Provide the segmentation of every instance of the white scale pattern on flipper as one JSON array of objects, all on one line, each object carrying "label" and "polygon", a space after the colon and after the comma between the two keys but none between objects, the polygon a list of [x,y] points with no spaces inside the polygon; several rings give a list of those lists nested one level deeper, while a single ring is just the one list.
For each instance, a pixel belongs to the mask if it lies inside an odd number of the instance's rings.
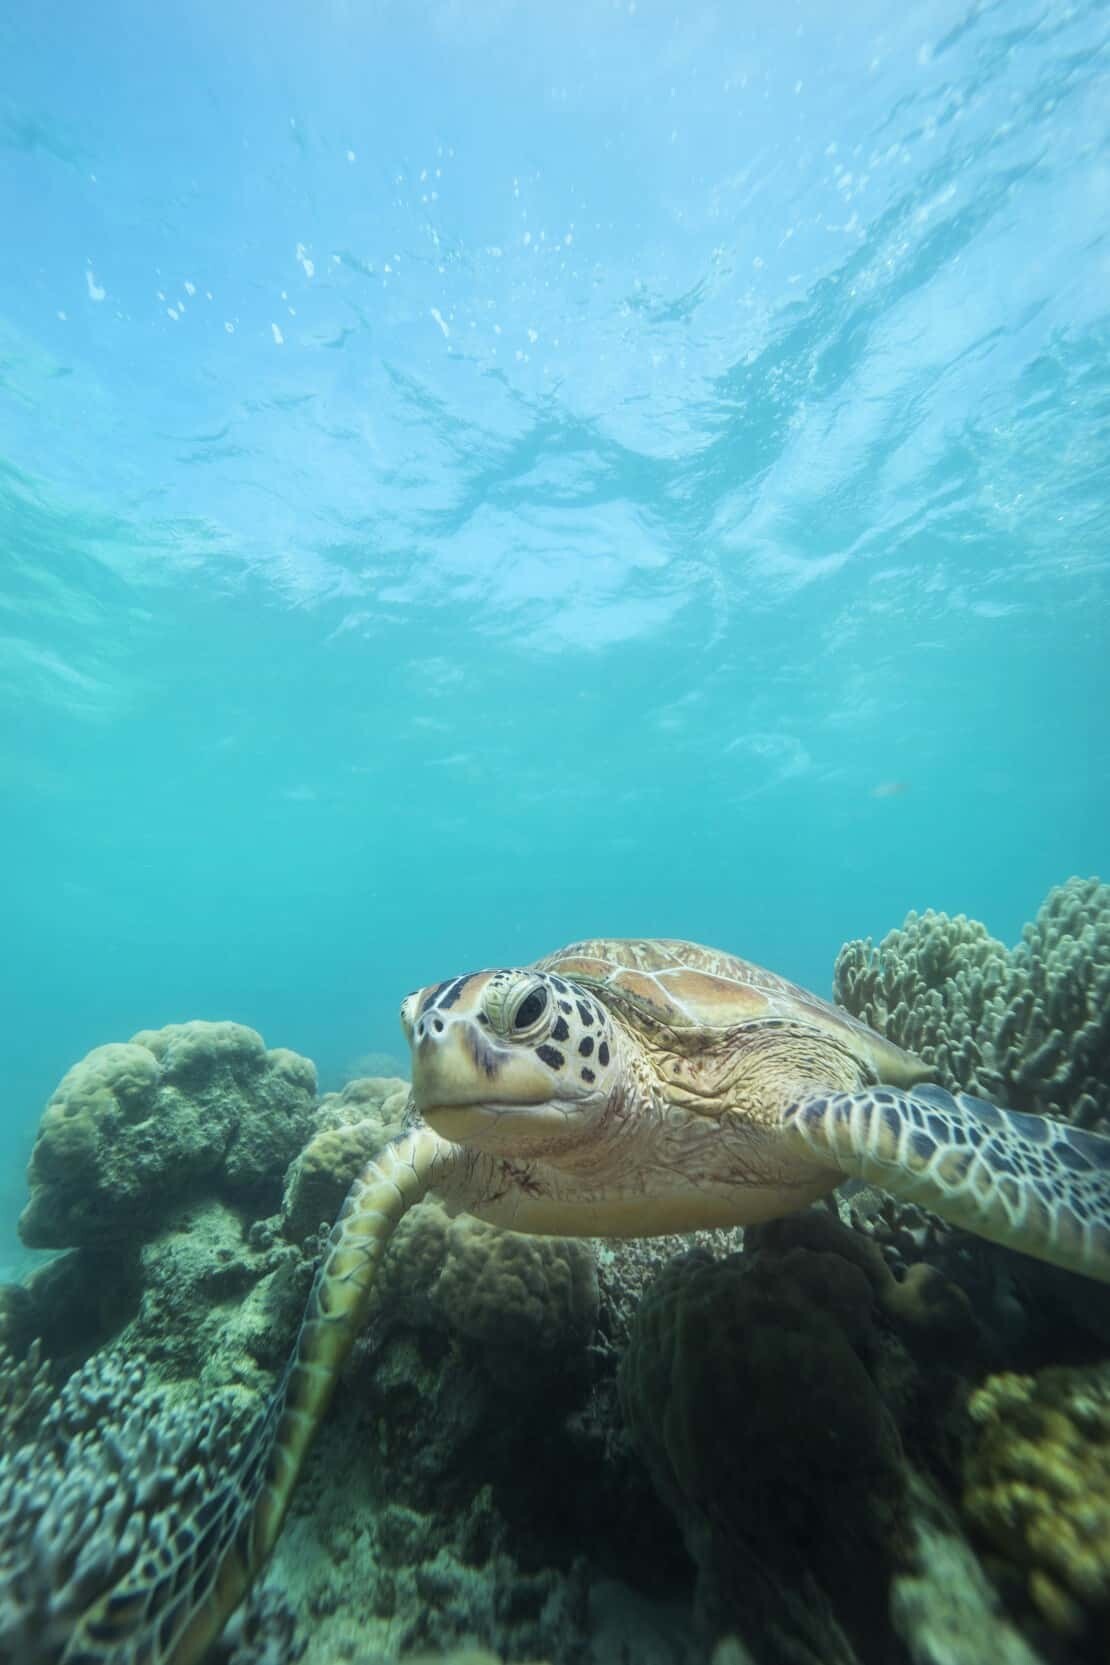
[{"label": "white scale pattern on flipper", "polygon": [[867,1180],[901,1197],[918,1202],[974,1233],[1102,1281],[1110,1282],[1110,1139],[1045,1117],[1006,1110],[978,1098],[927,1084],[909,1091],[881,1086],[855,1092],[809,1093],[786,1108],[782,1124],[799,1135],[811,1153],[829,1158],[845,1175]]}]

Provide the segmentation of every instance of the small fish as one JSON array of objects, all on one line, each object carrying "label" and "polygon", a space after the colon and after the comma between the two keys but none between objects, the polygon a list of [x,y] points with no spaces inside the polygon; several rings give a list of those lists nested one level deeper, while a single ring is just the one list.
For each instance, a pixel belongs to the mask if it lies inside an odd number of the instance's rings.
[{"label": "small fish", "polygon": [[872,790],[871,795],[876,798],[885,798],[901,795],[909,790],[909,783],[901,781],[890,781],[878,784]]}]

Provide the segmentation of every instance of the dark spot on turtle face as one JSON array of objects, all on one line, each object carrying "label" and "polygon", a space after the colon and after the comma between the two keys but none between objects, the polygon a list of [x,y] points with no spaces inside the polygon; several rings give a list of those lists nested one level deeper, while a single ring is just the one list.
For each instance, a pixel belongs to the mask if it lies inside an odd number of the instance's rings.
[{"label": "dark spot on turtle face", "polygon": [[466,985],[470,981],[473,974],[469,974],[457,978],[442,996],[438,1002],[439,1008],[445,1010],[451,1008],[459,999]]},{"label": "dark spot on turtle face", "polygon": [[602,1066],[607,1066],[610,1060],[610,1053],[607,1041],[602,1040],[598,1049],[598,1060]]},{"label": "dark spot on turtle face", "polygon": [[453,979],[447,979],[430,990],[421,1006],[419,1015],[423,1016],[435,1002],[440,994],[449,987]]},{"label": "dark spot on turtle face", "polygon": [[547,1065],[553,1069],[562,1069],[565,1063],[565,1055],[556,1048],[547,1044],[542,1044],[536,1050],[536,1055]]},{"label": "dark spot on turtle face", "polygon": [[552,1038],[557,1041],[566,1041],[569,1036],[569,1029],[564,1017],[560,1016],[556,1021],[552,1029]]},{"label": "dark spot on turtle face", "polygon": [[578,1048],[579,1055],[585,1058],[591,1057],[594,1047],[594,1041],[592,1037],[586,1036],[580,1042]]},{"label": "dark spot on turtle face", "polygon": [[582,1080],[591,1085],[596,1079],[594,1070],[584,1066],[580,1072]]},{"label": "dark spot on turtle face", "polygon": [[584,1025],[588,1026],[592,1026],[594,1019],[592,1010],[587,1003],[580,999],[576,999],[576,1003],[579,1015]]},{"label": "dark spot on turtle face", "polygon": [[571,1002],[566,1000],[560,1000],[558,1003],[560,1011],[565,1014],[569,1015],[573,1009]]},{"label": "dark spot on turtle face", "polygon": [[558,992],[565,995],[569,992],[567,985],[563,980],[556,976],[552,976],[551,981]]}]

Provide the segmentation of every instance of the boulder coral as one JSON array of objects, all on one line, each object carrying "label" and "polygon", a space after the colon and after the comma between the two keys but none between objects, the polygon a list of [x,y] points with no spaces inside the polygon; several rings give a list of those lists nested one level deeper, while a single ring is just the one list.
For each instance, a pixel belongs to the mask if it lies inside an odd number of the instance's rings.
[{"label": "boulder coral", "polygon": [[282,1207],[282,1230],[290,1240],[301,1244],[325,1222],[332,1223],[354,1178],[369,1159],[400,1130],[409,1095],[409,1084],[399,1077],[363,1077],[348,1083],[341,1091],[324,1095],[314,1113],[312,1135],[290,1166],[285,1177]]},{"label": "boulder coral", "polygon": [[24,1243],[37,1249],[95,1245],[148,1234],[162,1223],[167,1208],[203,1189],[231,1200],[256,1200],[277,1189],[281,1175],[310,1132],[316,1087],[312,1062],[286,1049],[267,1050],[256,1031],[236,1023],[196,1021],[138,1033],[128,1042],[99,1046],[66,1073],[43,1112],[28,1170],[30,1197],[18,1224]]},{"label": "boulder coral", "polygon": [[931,911],[909,914],[902,927],[889,933],[876,947],[871,939],[852,941],[840,951],[834,971],[834,998],[849,1011],[930,1063],[944,1086],[959,1086],[1009,1107],[1058,1117],[1092,1129],[1110,1132],[1110,887],[1095,878],[1073,878],[1052,890],[1014,948],[1008,949],[976,921]]},{"label": "boulder coral", "polygon": [[383,1314],[402,1319],[408,1325],[444,1330],[478,1344],[494,1356],[539,1374],[549,1374],[553,1355],[563,1365],[580,1358],[597,1322],[598,1284],[595,1254],[589,1241],[528,1236],[492,1226],[466,1215],[450,1218],[440,1203],[428,1199],[403,1218],[389,1247],[382,1272],[380,1301]]}]

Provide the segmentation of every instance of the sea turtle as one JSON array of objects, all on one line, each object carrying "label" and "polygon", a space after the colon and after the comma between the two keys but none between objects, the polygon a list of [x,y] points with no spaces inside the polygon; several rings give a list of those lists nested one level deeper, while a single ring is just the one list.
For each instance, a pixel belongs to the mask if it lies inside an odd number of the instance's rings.
[{"label": "sea turtle", "polygon": [[848,1177],[871,1180],[978,1233],[1101,1280],[1110,1282],[1110,1139],[925,1084],[928,1067],[838,1008],[769,972],[725,953],[677,940],[580,941],[525,968],[476,971],[422,988],[403,1001],[402,1022],[412,1050],[412,1096],[406,1127],[356,1179],[332,1232],[290,1360],[253,1447],[219,1499],[89,1607],[63,1657],[80,1665],[186,1665],[200,1658],[254,1578],[278,1535],[299,1470],[366,1309],[374,1270],[403,1212],[432,1190],[453,1210],[530,1234],[644,1236],[764,1221],[817,1200]]}]

